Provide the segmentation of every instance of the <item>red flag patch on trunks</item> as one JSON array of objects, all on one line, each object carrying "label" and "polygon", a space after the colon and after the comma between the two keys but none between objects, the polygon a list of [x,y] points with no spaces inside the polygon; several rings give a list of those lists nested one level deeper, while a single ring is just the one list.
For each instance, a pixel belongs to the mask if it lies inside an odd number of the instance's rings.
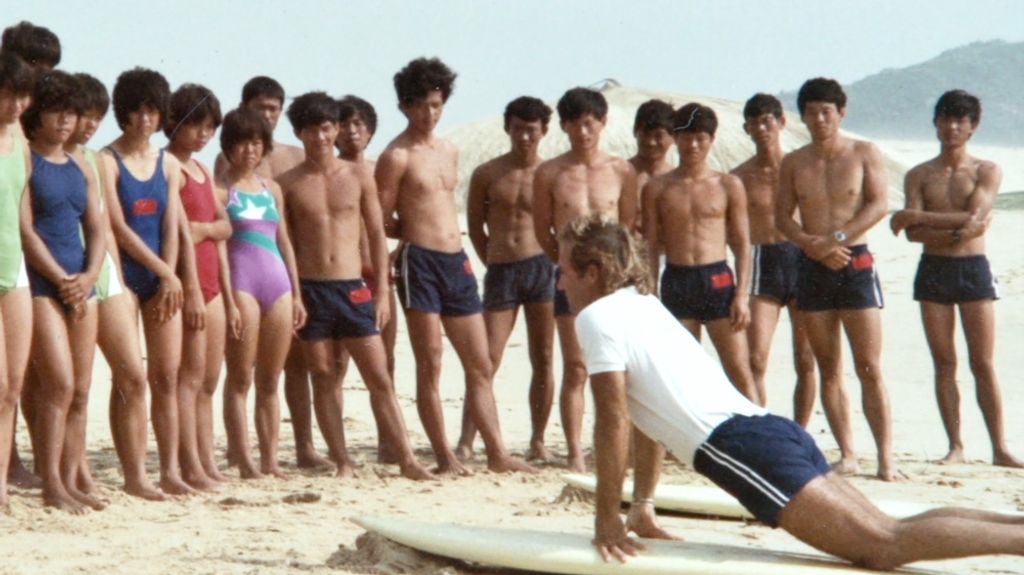
[{"label": "red flag patch on trunks", "polygon": [[870,269],[873,265],[873,258],[872,254],[868,252],[864,252],[853,257],[851,263],[853,270],[861,270]]},{"label": "red flag patch on trunks", "polygon": [[350,291],[349,296],[350,301],[354,304],[362,304],[370,301],[373,297],[370,289],[364,286]]},{"label": "red flag patch on trunks", "polygon": [[733,285],[733,281],[732,274],[727,271],[723,272],[717,273],[711,276],[711,285],[713,289],[722,289]]}]

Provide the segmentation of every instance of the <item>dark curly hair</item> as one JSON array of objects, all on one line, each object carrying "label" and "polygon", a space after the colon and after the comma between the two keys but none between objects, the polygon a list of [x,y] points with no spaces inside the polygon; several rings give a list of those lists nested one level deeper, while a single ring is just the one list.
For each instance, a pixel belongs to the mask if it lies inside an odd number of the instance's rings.
[{"label": "dark curly hair", "polygon": [[561,122],[574,121],[579,119],[588,114],[602,121],[607,116],[608,106],[606,99],[600,92],[589,88],[577,87],[569,90],[560,98],[557,104],[557,110]]},{"label": "dark curly hair", "polygon": [[712,108],[693,102],[683,106],[676,111],[673,116],[673,132],[700,133],[702,132],[714,136],[717,130],[718,124],[717,116]]},{"label": "dark curly hair", "polygon": [[263,153],[264,157],[269,154],[273,146],[272,130],[263,115],[258,112],[243,107],[230,111],[225,117],[221,127],[220,138],[221,148],[227,158],[231,149],[239,143],[254,139],[260,139],[263,143]]},{"label": "dark curly hair", "polygon": [[652,130],[663,129],[667,132],[671,132],[673,127],[673,123],[672,119],[674,111],[672,105],[659,99],[652,99],[643,103],[637,110],[635,116],[633,129],[634,133],[640,131],[648,132]]},{"label": "dark curly hair", "polygon": [[435,58],[419,58],[412,61],[394,75],[394,85],[399,102],[403,106],[413,104],[424,99],[433,91],[440,91],[443,101],[447,101],[454,89],[454,84],[457,74],[439,59]]},{"label": "dark curly hair", "polygon": [[507,104],[504,113],[504,127],[507,131],[510,121],[514,117],[526,122],[540,121],[543,127],[547,127],[552,113],[552,109],[540,99],[528,96],[520,96]]},{"label": "dark curly hair", "polygon": [[841,86],[835,79],[821,77],[808,80],[803,84],[798,93],[797,102],[798,109],[801,115],[804,114],[807,104],[811,102],[821,102],[834,104],[838,110],[842,110],[846,108],[847,97]]},{"label": "dark curly hair", "polygon": [[361,118],[368,130],[371,136],[375,134],[377,127],[378,119],[374,106],[367,101],[355,95],[347,95],[338,100],[339,108],[339,121],[343,122],[348,120],[355,116]]},{"label": "dark curly hair", "polygon": [[32,67],[51,69],[57,66],[61,59],[61,46],[58,36],[47,28],[35,25],[27,21],[23,21],[17,24],[4,29],[0,43],[0,52],[17,54]]},{"label": "dark curly hair", "polygon": [[30,105],[20,118],[24,132],[28,138],[32,139],[35,131],[41,126],[41,116],[44,112],[74,110],[77,115],[79,83],[72,75],[59,71],[45,71],[37,77]]},{"label": "dark curly hair", "polygon": [[202,85],[191,83],[186,83],[179,87],[171,96],[166,119],[164,123],[164,132],[169,140],[173,140],[174,134],[180,125],[200,124],[208,119],[212,121],[215,130],[222,123],[222,116],[219,101],[211,90]]},{"label": "dark curly hair", "polygon": [[0,90],[6,90],[20,96],[31,94],[34,88],[35,76],[33,70],[21,57],[14,53],[0,52]]},{"label": "dark curly hair", "polygon": [[324,92],[316,91],[303,94],[295,98],[287,109],[287,116],[296,134],[306,127],[313,126],[318,126],[324,122],[338,123],[339,119],[339,106],[336,100]]},{"label": "dark curly hair", "polygon": [[151,107],[159,112],[161,120],[167,117],[167,110],[170,97],[170,87],[164,76],[158,72],[141,67],[137,67],[122,73],[117,79],[113,91],[113,104],[115,117],[120,128],[124,129],[129,123],[128,116],[146,106]]},{"label": "dark curly hair", "polygon": [[77,73],[73,75],[79,83],[79,88],[78,111],[80,115],[93,111],[98,112],[101,116],[105,116],[109,109],[110,103],[110,98],[107,90],[103,83],[93,76],[86,73]]}]

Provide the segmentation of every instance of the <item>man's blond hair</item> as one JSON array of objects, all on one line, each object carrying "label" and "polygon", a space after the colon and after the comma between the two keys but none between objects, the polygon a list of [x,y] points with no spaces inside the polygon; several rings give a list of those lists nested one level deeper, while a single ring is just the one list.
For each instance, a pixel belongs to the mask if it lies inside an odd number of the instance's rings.
[{"label": "man's blond hair", "polygon": [[603,293],[607,294],[612,293],[623,287],[633,286],[642,294],[649,294],[653,292],[652,281],[647,263],[646,246],[642,240],[635,238],[626,226],[600,215],[595,214],[576,218],[569,222],[561,232],[559,239],[570,247],[569,260],[576,272],[582,274],[591,264],[599,267]]}]

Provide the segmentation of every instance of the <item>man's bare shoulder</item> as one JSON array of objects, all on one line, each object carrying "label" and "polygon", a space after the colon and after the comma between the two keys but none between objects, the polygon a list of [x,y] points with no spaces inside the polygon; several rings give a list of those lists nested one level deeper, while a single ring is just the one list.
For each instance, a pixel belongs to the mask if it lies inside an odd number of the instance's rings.
[{"label": "man's bare shoulder", "polygon": [[604,159],[619,175],[624,177],[637,175],[637,171],[633,164],[628,159],[615,155],[607,154]]},{"label": "man's bare shoulder", "polygon": [[1002,169],[996,162],[989,160],[978,158],[972,158],[974,166],[976,167],[976,171],[979,177],[983,176],[998,177],[1002,177]]},{"label": "man's bare shoulder", "polygon": [[471,175],[472,180],[482,184],[488,184],[510,169],[509,154],[504,154],[485,162],[474,169]]},{"label": "man's bare shoulder", "polygon": [[651,178],[650,178],[644,187],[644,190],[649,192],[658,193],[673,185],[678,179],[677,169],[673,169],[665,173]]},{"label": "man's bare shoulder", "polygon": [[569,152],[567,152],[544,161],[537,167],[536,173],[538,177],[545,176],[551,177],[568,168],[572,163]]},{"label": "man's bare shoulder", "polygon": [[289,191],[301,178],[306,173],[303,167],[303,163],[299,163],[280,174],[275,180],[280,185],[281,189],[285,192]]},{"label": "man's bare shoulder", "polygon": [[756,166],[755,162],[756,156],[752,156],[731,170],[730,173],[742,179],[751,176],[756,170]]}]

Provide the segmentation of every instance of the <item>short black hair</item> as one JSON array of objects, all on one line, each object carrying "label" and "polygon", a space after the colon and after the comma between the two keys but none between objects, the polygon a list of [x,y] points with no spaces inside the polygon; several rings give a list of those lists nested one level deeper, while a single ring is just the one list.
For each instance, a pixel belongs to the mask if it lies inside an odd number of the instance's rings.
[{"label": "short black hair", "polygon": [[325,122],[337,123],[339,119],[339,106],[336,100],[322,91],[316,91],[303,94],[295,98],[287,109],[287,116],[296,134],[306,127],[319,125]]},{"label": "short black hair", "polygon": [[267,97],[280,100],[283,107],[285,99],[285,92],[281,84],[272,78],[265,76],[256,76],[247,81],[242,89],[241,101],[243,105],[258,97]]},{"label": "short black hair", "polygon": [[573,121],[581,118],[585,115],[589,114],[600,120],[606,118],[608,110],[608,105],[606,100],[600,92],[589,88],[577,87],[571,89],[564,93],[557,103],[557,110],[561,122]]},{"label": "short black hair", "polygon": [[30,139],[41,124],[41,113],[53,111],[77,110],[78,100],[78,81],[71,75],[60,71],[52,70],[43,72],[37,77],[30,104],[20,118],[25,135]]},{"label": "short black hair", "polygon": [[19,56],[14,53],[0,52],[0,90],[6,90],[18,96],[30,95],[34,89],[35,77],[33,69]]},{"label": "short black hair", "polygon": [[635,115],[633,130],[635,133],[639,131],[649,131],[659,129],[663,129],[668,132],[671,132],[673,127],[673,116],[674,110],[672,106],[668,103],[659,99],[652,99],[645,102],[639,106]]},{"label": "short black hair", "polygon": [[52,69],[58,65],[61,59],[61,46],[58,36],[47,28],[35,25],[27,21],[23,21],[17,24],[4,29],[0,43],[0,51],[13,53],[19,55],[32,67]]},{"label": "short black hair", "polygon": [[840,84],[836,80],[829,78],[819,77],[808,80],[803,84],[798,93],[797,102],[798,110],[802,116],[805,111],[807,104],[811,102],[821,102],[834,104],[839,111],[845,109],[847,101],[847,97]]},{"label": "short black hair", "polygon": [[706,133],[713,137],[717,131],[718,123],[717,116],[712,108],[700,104],[695,102],[691,102],[679,108],[673,115],[673,127],[672,131],[675,133],[683,132],[688,133]]},{"label": "short black hair", "polygon": [[77,73],[73,75],[79,84],[79,88],[78,111],[80,115],[93,111],[97,112],[102,116],[106,115],[110,106],[110,97],[106,88],[102,82],[90,74],[84,73]]},{"label": "short black hair", "polygon": [[775,96],[763,93],[757,93],[746,101],[743,111],[744,119],[756,118],[766,114],[770,114],[780,120],[783,116],[783,108],[781,102]]},{"label": "short black hair", "polygon": [[545,128],[548,126],[552,112],[551,108],[541,100],[537,98],[529,96],[521,96],[508,103],[504,111],[504,127],[507,131],[511,118],[517,118],[526,122],[540,121]]},{"label": "short black hair", "polygon": [[940,116],[944,116],[959,119],[967,116],[975,127],[979,124],[982,110],[979,98],[961,89],[956,89],[945,92],[937,101],[934,109],[933,122],[938,120]]},{"label": "short black hair", "polygon": [[164,122],[164,132],[168,139],[172,141],[175,133],[180,125],[200,124],[208,119],[212,121],[214,129],[221,125],[222,117],[219,101],[211,90],[202,85],[191,83],[186,83],[181,86],[171,95],[166,118]]},{"label": "short black hair", "polygon": [[439,91],[445,103],[454,90],[454,83],[457,76],[444,62],[437,58],[425,58],[421,57],[411,61],[393,77],[394,85],[400,105],[410,105],[426,98],[433,91]]},{"label": "short black hair", "polygon": [[254,139],[260,139],[263,143],[263,156],[268,155],[273,148],[273,137],[271,127],[262,114],[244,107],[240,107],[228,112],[224,117],[220,135],[221,148],[227,158],[231,149],[239,143]]},{"label": "short black hair", "polygon": [[371,136],[376,133],[378,120],[375,109],[371,103],[364,99],[354,95],[349,94],[338,100],[339,112],[339,122],[343,122],[348,120],[357,115],[366,126]]},{"label": "short black hair", "polygon": [[170,95],[170,87],[165,77],[157,71],[139,67],[124,72],[117,78],[113,91],[112,97],[115,116],[119,127],[123,130],[129,123],[129,114],[138,111],[144,106],[149,106],[158,111],[162,121],[167,115],[167,111]]}]

